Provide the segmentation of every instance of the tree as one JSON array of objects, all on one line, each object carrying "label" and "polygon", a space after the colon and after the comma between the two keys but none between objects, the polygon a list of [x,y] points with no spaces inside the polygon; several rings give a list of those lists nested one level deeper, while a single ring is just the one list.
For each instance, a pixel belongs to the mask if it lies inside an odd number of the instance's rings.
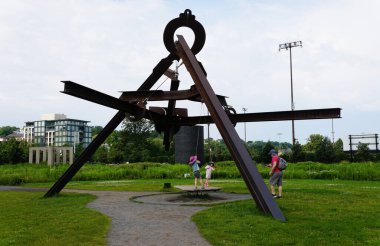
[{"label": "tree", "polygon": [[169,150],[165,151],[163,143],[163,134],[158,134],[154,130],[148,139],[148,146],[149,156],[147,160],[147,161],[160,162],[174,163],[175,161],[175,154],[174,145],[175,147],[174,141],[170,143]]},{"label": "tree", "polygon": [[334,150],[335,160],[337,162],[339,162],[345,159],[346,157],[346,156],[344,152],[343,142],[342,139],[339,138],[333,145]]},{"label": "tree", "polygon": [[84,148],[82,144],[76,144],[75,149],[75,151],[74,156],[76,160],[84,150]]},{"label": "tree", "polygon": [[149,147],[149,143],[148,139],[150,135],[154,130],[153,125],[150,121],[143,119],[135,122],[125,121],[123,123],[122,129],[120,133],[120,142],[123,146],[120,146],[123,151],[124,156],[124,160],[131,162],[140,162],[144,160],[150,156],[148,151]]},{"label": "tree", "polygon": [[4,127],[0,127],[0,136],[6,136],[10,134],[19,129],[19,128],[12,126],[2,126]]},{"label": "tree", "polygon": [[103,127],[101,126],[95,126],[93,127],[92,128],[92,137],[95,138],[103,129]]},{"label": "tree", "polygon": [[205,150],[204,156],[207,158],[209,157],[209,151],[211,148],[211,159],[214,161],[220,161],[231,160],[232,158],[230,153],[227,147],[222,139],[215,140],[211,139],[210,139],[206,141]]},{"label": "tree", "polygon": [[124,148],[124,144],[121,139],[121,131],[114,130],[108,138],[106,139],[105,144],[107,144],[109,146],[108,157],[108,163],[120,163],[124,162],[124,153],[123,155]]},{"label": "tree", "polygon": [[92,158],[94,162],[101,163],[109,163],[108,154],[109,150],[106,144],[103,144],[97,149]]},{"label": "tree", "polygon": [[307,151],[316,151],[316,150],[322,143],[325,137],[319,134],[311,134],[308,139],[308,142],[304,146],[304,150]]},{"label": "tree", "polygon": [[268,141],[263,147],[261,150],[258,162],[266,164],[271,162],[271,155],[270,157],[269,153],[271,149],[275,149],[275,147],[271,141]]},{"label": "tree", "polygon": [[330,163],[334,161],[334,150],[333,145],[329,138],[328,137],[324,137],[322,140],[316,147],[315,153],[317,160],[318,161],[326,163]]},{"label": "tree", "polygon": [[27,162],[28,160],[29,146],[27,142],[25,141],[21,141],[14,139],[16,138],[12,138],[7,141],[3,142],[0,142],[0,164],[4,164],[9,163],[13,164],[16,163],[20,163]]},{"label": "tree", "polygon": [[319,134],[311,134],[306,145],[302,146],[305,152],[305,159],[309,161],[317,161],[321,162],[330,163],[336,160],[334,145],[332,143],[330,139]]},{"label": "tree", "polygon": [[260,141],[251,142],[253,141],[248,141],[246,145],[248,151],[254,161],[258,161],[260,158],[261,149],[263,148],[264,144],[262,141],[259,142],[263,143],[259,148],[258,146],[258,142]]},{"label": "tree", "polygon": [[303,150],[302,145],[297,141],[292,147],[291,161],[295,163],[300,161],[304,161],[305,154]]},{"label": "tree", "polygon": [[355,160],[361,162],[370,160],[370,150],[368,146],[368,144],[359,142],[357,151],[355,155]]}]

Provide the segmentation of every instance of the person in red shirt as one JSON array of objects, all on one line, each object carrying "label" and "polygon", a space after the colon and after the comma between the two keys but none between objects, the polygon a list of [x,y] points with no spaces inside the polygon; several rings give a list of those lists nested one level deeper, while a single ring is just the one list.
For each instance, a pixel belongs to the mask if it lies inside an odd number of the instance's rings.
[{"label": "person in red shirt", "polygon": [[[272,196],[275,198],[282,198],[282,182],[283,172],[278,167],[279,161],[279,157],[277,151],[276,152],[273,148],[269,153],[270,156],[271,154],[272,159],[270,164],[268,164],[268,167],[272,168],[271,169],[269,173],[270,178],[269,180]],[[275,186],[277,185],[278,187],[278,195],[276,195],[275,190]]]}]

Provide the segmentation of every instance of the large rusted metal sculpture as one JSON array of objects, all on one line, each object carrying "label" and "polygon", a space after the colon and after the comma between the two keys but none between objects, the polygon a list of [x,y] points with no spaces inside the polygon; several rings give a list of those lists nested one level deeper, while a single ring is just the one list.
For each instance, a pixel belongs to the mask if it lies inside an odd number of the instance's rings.
[{"label": "large rusted metal sculpture", "polygon": [[[119,99],[70,81],[64,81],[64,93],[96,103],[119,110],[111,120],[83,152],[44,196],[48,197],[58,194],[118,125],[127,117],[133,120],[148,119],[154,122],[156,130],[164,133],[164,145],[167,150],[174,135],[181,126],[188,125],[215,123],[225,142],[250,192],[258,207],[265,213],[269,213],[276,219],[284,221],[285,217],[274,200],[234,127],[237,122],[275,121],[317,119],[340,118],[340,108],[272,112],[237,114],[226,102],[225,97],[216,95],[206,77],[205,69],[195,56],[203,47],[206,36],[203,26],[195,19],[190,10],[185,10],[179,17],[174,19],[167,24],[163,36],[165,47],[169,51],[169,55],[158,63],[151,74],[136,91],[123,92]],[[189,90],[178,90],[180,83],[176,74],[169,68],[175,60],[179,61],[181,58],[195,83]],[[190,100],[200,102],[204,102],[210,112],[210,116],[188,116],[186,108],[176,108],[176,100]],[[181,27],[187,27],[193,30],[195,37],[194,44],[190,49],[182,35],[177,35],[178,41],[174,43],[174,32]],[[170,91],[164,91],[150,90],[160,77],[164,74],[171,78]],[[163,111],[161,107],[146,107],[148,101],[164,101],[168,101],[168,105]]]}]

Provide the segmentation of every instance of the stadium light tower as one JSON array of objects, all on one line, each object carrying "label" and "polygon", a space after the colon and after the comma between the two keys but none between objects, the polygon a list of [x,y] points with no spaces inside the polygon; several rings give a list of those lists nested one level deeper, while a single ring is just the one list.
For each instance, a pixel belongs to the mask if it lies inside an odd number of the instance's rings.
[{"label": "stadium light tower", "polygon": [[[289,50],[290,54],[290,69],[291,87],[291,109],[293,112],[295,108],[293,98],[293,88],[292,69],[292,48],[299,47],[303,48],[302,47],[302,41],[294,41],[296,42],[292,42],[281,44],[279,46],[279,51],[281,51],[283,49]],[[294,120],[292,120],[292,142],[294,146],[296,140],[295,135]]]},{"label": "stadium light tower", "polygon": [[[246,138],[246,122],[244,122],[244,139],[245,143],[247,143]],[[242,109],[244,113],[245,114],[248,109],[244,107]]]}]

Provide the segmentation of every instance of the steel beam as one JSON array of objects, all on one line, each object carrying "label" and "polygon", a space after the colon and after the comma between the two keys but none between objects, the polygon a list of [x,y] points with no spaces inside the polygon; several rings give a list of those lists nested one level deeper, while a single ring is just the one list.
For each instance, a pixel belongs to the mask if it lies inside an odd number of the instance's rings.
[{"label": "steel beam", "polygon": [[143,109],[137,105],[129,103],[95,90],[81,85],[71,81],[62,81],[64,84],[64,89],[62,93],[77,97],[82,99],[102,105],[108,107],[120,110],[133,115],[138,115],[143,114]]},{"label": "steel beam", "polygon": [[269,213],[277,220],[285,221],[286,219],[271,195],[264,181],[252,160],[247,150],[243,144],[226,112],[225,112],[216,95],[209,83],[200,65],[184,39],[182,35],[177,35],[178,39],[176,47],[178,54],[181,58],[194,81],[197,88],[209,111],[212,118],[219,130],[238,168],[258,207],[265,213]]},{"label": "steel beam", "polygon": [[119,111],[103,129],[97,136],[81,154],[74,162],[56,182],[49,190],[44,196],[45,198],[53,196],[59,193],[66,185],[72,178],[89,159],[95,152],[98,148],[121,122],[125,117],[125,112]]},{"label": "steel beam", "polygon": [[[154,91],[124,91],[122,94],[121,99],[125,101],[139,101],[143,100],[152,101],[177,100],[189,100],[198,102],[202,101],[198,91],[197,92],[196,87],[192,86],[189,90],[167,91],[158,90]],[[226,96],[218,95],[217,96],[224,107],[227,105],[226,100],[225,101]]]},{"label": "steel beam", "polygon": [[315,109],[305,110],[283,111],[269,112],[255,113],[251,113],[231,115],[232,121],[235,122],[246,122],[269,121],[279,121],[294,120],[329,119],[336,118],[340,118],[340,114],[341,110],[340,108],[327,108],[323,109]]},{"label": "steel beam", "polygon": [[178,73],[175,71],[171,69],[167,69],[164,74],[166,76],[172,80],[178,80]]},{"label": "steel beam", "polygon": [[[134,115],[139,115],[144,114],[143,117],[157,122],[165,122],[177,125],[186,125],[207,124],[214,123],[214,122],[211,116],[196,116],[186,117],[182,114],[180,117],[169,114],[164,115],[157,112],[157,110],[143,110],[141,107],[123,100],[132,100],[131,94],[135,94],[140,101],[142,99],[141,95],[147,95],[148,91],[138,91],[129,94],[126,98],[123,92],[121,99],[116,98],[103,93],[81,85],[71,81],[61,81],[65,84],[63,93],[90,101],[108,107],[112,108]],[[325,109],[316,109],[304,110],[286,111],[264,112],[240,114],[227,114],[233,123],[242,122],[254,122],[275,121],[298,120],[323,119],[340,118],[340,108],[329,108]],[[192,89],[199,96],[197,89]],[[154,92],[150,91],[151,95]]]},{"label": "steel beam", "polygon": [[[227,114],[232,122],[232,123],[245,122],[255,122],[276,121],[299,120],[308,120],[325,119],[340,118],[341,108],[327,108],[325,109],[318,109],[302,110],[286,111],[264,112],[255,113],[237,114]],[[180,125],[210,124],[214,123],[214,122],[211,116],[193,116],[189,117],[172,118],[172,121]]]},{"label": "steel beam", "polygon": [[[176,133],[175,130],[174,126],[170,124],[168,127],[168,129],[164,132],[164,136],[163,143],[165,151],[169,151],[170,147],[171,140],[172,140],[175,133]],[[174,116],[175,114],[176,100],[172,99],[171,98],[168,102],[167,115],[170,116]],[[178,91],[178,90],[180,82],[177,78],[173,80],[171,80],[171,82],[170,91],[173,92]],[[177,126],[176,129],[179,129]]]},{"label": "steel beam", "polygon": [[[104,128],[97,136],[88,146],[74,162],[56,182],[49,190],[44,196],[45,198],[53,196],[59,193],[80,169],[91,157],[100,146],[107,138],[125,118],[125,112],[121,111],[118,111],[108,124]],[[153,70],[153,71],[139,88],[138,90],[150,90],[151,88],[168,68],[172,65],[173,60],[178,59],[178,56],[172,53],[171,52],[168,56],[160,61]]]},{"label": "steel beam", "polygon": [[153,101],[174,100],[187,100],[192,97],[198,96],[199,94],[195,87],[192,87],[192,88],[188,90],[166,91],[159,90],[153,91],[124,91],[122,94],[122,100],[143,100],[147,99],[149,101]]},{"label": "steel beam", "polygon": [[171,53],[168,56],[160,61],[153,70],[151,74],[144,82],[139,88],[138,90],[150,90],[152,87],[158,80],[169,68],[172,64],[174,60],[178,60],[179,58],[175,54]]},{"label": "steel beam", "polygon": [[73,96],[95,103],[108,107],[116,109],[135,116],[141,116],[145,118],[150,120],[163,122],[167,120],[162,114],[152,111],[147,110],[137,105],[108,95],[103,93],[81,85],[71,81],[61,81],[65,84],[63,93]]}]

